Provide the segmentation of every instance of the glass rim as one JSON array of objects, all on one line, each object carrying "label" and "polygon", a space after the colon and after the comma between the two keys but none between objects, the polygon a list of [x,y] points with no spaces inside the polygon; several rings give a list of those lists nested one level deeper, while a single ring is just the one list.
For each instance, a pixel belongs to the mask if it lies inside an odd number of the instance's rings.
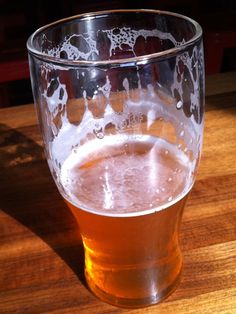
[{"label": "glass rim", "polygon": [[[118,9],[114,10],[105,10],[86,13],[75,15],[54,21],[39,28],[29,36],[26,44],[28,52],[29,53],[42,60],[48,61],[58,65],[77,66],[79,67],[84,66],[88,67],[91,66],[100,66],[104,67],[115,66],[142,65],[147,63],[155,59],[159,59],[168,58],[172,56],[180,53],[190,46],[198,41],[202,36],[202,29],[199,23],[193,19],[184,15],[177,13],[162,10],[144,9]],[[73,60],[65,59],[58,57],[52,56],[44,52],[40,51],[34,47],[33,41],[36,36],[45,30],[54,26],[62,24],[73,20],[85,18],[92,19],[96,18],[99,15],[111,14],[116,13],[150,13],[155,14],[172,16],[180,18],[189,22],[195,27],[196,32],[194,36],[189,40],[183,43],[178,46],[158,52],[120,59],[108,60],[99,60],[95,61],[91,60]]]}]

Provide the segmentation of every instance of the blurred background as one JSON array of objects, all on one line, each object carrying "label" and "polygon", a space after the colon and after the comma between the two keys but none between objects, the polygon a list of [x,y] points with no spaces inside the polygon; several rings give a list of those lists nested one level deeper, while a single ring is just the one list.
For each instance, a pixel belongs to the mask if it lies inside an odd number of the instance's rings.
[{"label": "blurred background", "polygon": [[120,0],[88,0],[84,1],[72,0],[37,0],[31,1],[21,0],[0,0],[0,103],[0,107],[6,107],[24,104],[33,102],[29,77],[28,62],[27,58],[26,41],[31,33],[41,26],[61,18],[86,12],[111,9],[126,9],[146,8],[172,11],[178,13],[184,14],[197,20],[203,28],[204,36],[206,74],[213,74],[221,72],[232,71],[236,70],[236,0],[217,0],[213,1],[207,0],[128,0],[124,1]]}]

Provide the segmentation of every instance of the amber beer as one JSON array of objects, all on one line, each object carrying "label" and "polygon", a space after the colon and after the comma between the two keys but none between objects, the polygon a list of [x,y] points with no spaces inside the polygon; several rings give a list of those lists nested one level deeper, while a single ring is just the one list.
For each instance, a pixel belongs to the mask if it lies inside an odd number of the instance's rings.
[{"label": "amber beer", "polygon": [[85,249],[85,271],[87,282],[91,290],[102,299],[116,305],[132,307],[155,303],[172,292],[179,280],[182,263],[182,258],[178,242],[179,228],[182,212],[187,196],[192,184],[191,177],[191,163],[185,154],[173,144],[150,136],[142,135],[140,136],[130,136],[124,139],[120,136],[109,136],[101,140],[93,140],[73,151],[62,166],[61,181],[64,188],[66,201],[79,223]]}]

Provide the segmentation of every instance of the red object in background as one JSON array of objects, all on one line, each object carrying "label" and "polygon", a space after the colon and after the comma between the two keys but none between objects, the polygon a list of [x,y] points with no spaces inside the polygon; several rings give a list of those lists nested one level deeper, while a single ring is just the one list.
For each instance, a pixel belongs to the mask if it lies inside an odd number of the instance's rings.
[{"label": "red object in background", "polygon": [[1,8],[0,19],[1,17],[0,40],[0,107],[12,106],[13,100],[19,92],[11,89],[12,83],[24,80],[29,80],[29,71],[26,46],[27,32],[27,21],[26,14],[17,3],[16,1],[8,2],[5,0],[0,0]]},{"label": "red object in background", "polygon": [[220,72],[221,70],[222,65],[223,61],[224,53],[227,48],[236,48],[236,30],[231,30],[233,31],[221,31],[213,32],[215,31],[207,32],[206,32],[204,36],[205,54],[205,58],[206,74],[215,74]]},{"label": "red object in background", "polygon": [[[14,105],[28,102],[32,102],[32,98],[29,80],[29,74],[27,57],[26,42],[28,36],[36,29],[41,26],[53,21],[64,17],[81,13],[107,9],[130,8],[147,8],[167,10],[182,13],[195,19],[202,25],[204,34],[205,58],[206,74],[213,74],[222,71],[231,71],[236,69],[236,58],[235,54],[236,46],[236,4],[234,0],[225,1],[223,0],[215,0],[213,7],[210,1],[195,0],[191,1],[185,0],[136,0],[136,2],[120,0],[103,0],[99,1],[89,0],[85,2],[79,2],[76,0],[57,0],[57,10],[55,10],[54,3],[46,0],[36,0],[32,2],[13,0],[0,0],[0,5],[1,9],[0,16],[1,23],[0,30],[0,107]],[[229,61],[228,66],[225,66],[226,62],[226,53]],[[22,90],[27,95],[18,96]],[[230,47],[233,48],[228,55]],[[22,82],[27,85],[21,86]]]},{"label": "red object in background", "polygon": [[18,80],[27,79],[29,78],[29,71],[28,60],[26,59],[22,59],[18,60],[14,60],[10,61],[9,60],[3,63],[0,63],[0,74],[1,72],[0,79],[0,83]]}]

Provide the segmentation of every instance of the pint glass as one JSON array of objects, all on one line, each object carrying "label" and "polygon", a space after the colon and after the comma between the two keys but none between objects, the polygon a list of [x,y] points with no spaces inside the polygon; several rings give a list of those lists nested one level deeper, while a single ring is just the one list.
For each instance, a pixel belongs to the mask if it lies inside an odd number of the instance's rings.
[{"label": "pint glass", "polygon": [[184,205],[194,182],[201,152],[203,125],[204,91],[204,69],[202,39],[202,30],[198,23],[185,16],[168,12],[148,10],[115,10],[80,15],[61,20],[41,28],[30,37],[27,43],[33,93],[44,142],[46,157],[53,177],[62,196],[76,218],[82,236],[85,253],[85,274],[88,286],[93,293],[106,302],[123,307],[141,307],[156,303],[168,296],[175,288],[180,280],[182,257],[178,241],[180,225]]}]

